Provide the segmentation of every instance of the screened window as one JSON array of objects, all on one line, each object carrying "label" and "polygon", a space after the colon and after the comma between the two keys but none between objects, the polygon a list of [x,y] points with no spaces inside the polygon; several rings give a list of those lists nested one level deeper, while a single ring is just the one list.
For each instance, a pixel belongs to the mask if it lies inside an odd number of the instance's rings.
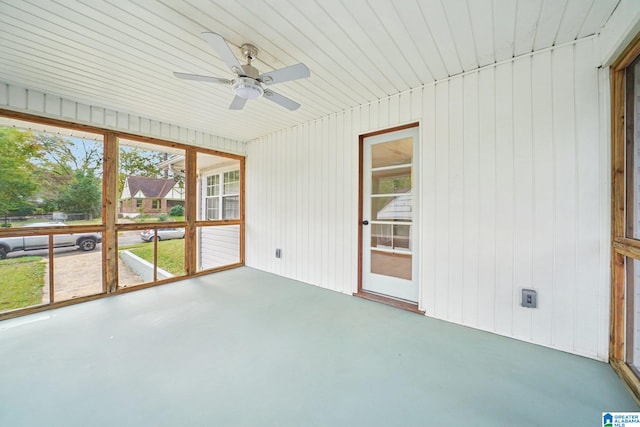
[{"label": "screened window", "polygon": [[239,219],[240,215],[240,174],[239,170],[217,173],[206,177],[205,215],[207,219],[211,220],[228,219]]}]

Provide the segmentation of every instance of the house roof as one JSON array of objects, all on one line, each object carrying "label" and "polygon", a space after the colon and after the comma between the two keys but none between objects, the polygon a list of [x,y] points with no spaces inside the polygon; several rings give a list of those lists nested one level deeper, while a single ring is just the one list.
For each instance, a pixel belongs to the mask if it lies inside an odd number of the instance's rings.
[{"label": "house roof", "polygon": [[[623,0],[458,0],[373,1],[355,0],[255,0],[246,2],[219,0],[188,1],[140,0],[105,2],[77,0],[27,2],[0,0],[1,20],[0,30],[1,48],[0,81],[35,89],[28,95],[37,98],[39,90],[51,95],[46,100],[47,108],[60,108],[55,96],[213,134],[242,142],[393,95],[404,96],[408,90],[515,57],[599,34]],[[173,71],[229,78],[235,77],[200,34],[206,31],[218,32],[225,38],[238,58],[242,43],[252,43],[260,50],[254,64],[262,73],[303,62],[309,67],[312,77],[271,86],[274,90],[301,103],[301,109],[291,112],[264,99],[250,100],[243,111],[228,110],[234,95],[228,86],[199,81],[178,80]],[[122,119],[105,116],[105,122]],[[101,115],[99,107],[90,114]]]},{"label": "house roof", "polygon": [[128,176],[126,180],[126,185],[128,185],[129,190],[129,194],[134,195],[140,191],[147,198],[162,198],[167,195],[176,183],[173,179],[153,178],[148,177]]}]

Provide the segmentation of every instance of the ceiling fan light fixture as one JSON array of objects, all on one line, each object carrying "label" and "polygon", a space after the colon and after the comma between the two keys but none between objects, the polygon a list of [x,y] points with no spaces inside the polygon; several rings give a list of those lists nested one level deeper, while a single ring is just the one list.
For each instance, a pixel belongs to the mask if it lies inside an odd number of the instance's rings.
[{"label": "ceiling fan light fixture", "polygon": [[263,89],[260,84],[260,83],[253,79],[245,77],[239,77],[233,82],[232,88],[235,94],[240,97],[246,99],[254,99],[259,97],[263,95]]}]

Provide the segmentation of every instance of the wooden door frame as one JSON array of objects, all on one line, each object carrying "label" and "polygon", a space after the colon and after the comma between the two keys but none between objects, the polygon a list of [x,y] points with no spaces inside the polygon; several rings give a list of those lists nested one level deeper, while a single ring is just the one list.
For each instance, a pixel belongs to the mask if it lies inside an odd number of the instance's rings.
[{"label": "wooden door frame", "polygon": [[632,368],[625,361],[625,326],[626,312],[625,295],[626,273],[625,264],[626,258],[640,259],[640,240],[626,238],[625,231],[626,168],[625,113],[626,92],[625,87],[625,70],[640,54],[640,34],[638,34],[630,44],[610,67],[611,123],[612,158],[611,183],[612,187],[611,262],[611,299],[609,360],[612,367],[631,391],[636,401],[640,404],[640,380]]},{"label": "wooden door frame", "polygon": [[[419,127],[419,122],[413,122],[407,124],[385,129],[375,131],[359,135],[358,180],[358,261],[357,266],[358,270],[357,283],[357,292],[352,295],[375,301],[417,313],[424,314],[424,312],[418,308],[419,303],[414,304],[403,300],[400,300],[370,292],[362,288],[363,274],[362,275],[363,257],[363,218],[364,183],[363,179],[364,165],[364,140],[370,137],[394,132],[412,128]],[[414,164],[416,164],[417,159],[414,159]]]}]

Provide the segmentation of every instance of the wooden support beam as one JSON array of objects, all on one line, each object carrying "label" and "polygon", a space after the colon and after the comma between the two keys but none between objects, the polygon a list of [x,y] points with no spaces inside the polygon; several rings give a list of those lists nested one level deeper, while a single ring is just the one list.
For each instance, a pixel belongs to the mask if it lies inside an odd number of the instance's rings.
[{"label": "wooden support beam", "polygon": [[637,404],[640,405],[640,381],[638,377],[634,371],[625,363],[621,361],[617,360],[611,360],[610,364],[619,377],[621,378],[627,387],[629,389]]},{"label": "wooden support beam", "polygon": [[189,149],[186,153],[185,166],[186,164],[185,190],[186,197],[185,204],[185,217],[186,221],[185,234],[185,271],[187,276],[193,276],[197,271],[197,257],[196,222],[198,214],[197,209],[197,200],[198,196],[197,187],[197,152]]},{"label": "wooden support beam", "polygon": [[103,199],[102,216],[105,229],[103,233],[102,249],[103,263],[103,291],[107,293],[112,293],[116,292],[118,285],[118,276],[117,231],[115,225],[117,219],[118,193],[117,189],[118,167],[118,139],[116,134],[111,132],[105,133],[104,148],[103,193]]},{"label": "wooden support beam", "polygon": [[239,235],[240,243],[239,241],[240,247],[239,262],[244,265],[245,261],[245,199],[245,184],[246,180],[245,169],[245,159],[241,157],[240,162],[240,237]]}]

